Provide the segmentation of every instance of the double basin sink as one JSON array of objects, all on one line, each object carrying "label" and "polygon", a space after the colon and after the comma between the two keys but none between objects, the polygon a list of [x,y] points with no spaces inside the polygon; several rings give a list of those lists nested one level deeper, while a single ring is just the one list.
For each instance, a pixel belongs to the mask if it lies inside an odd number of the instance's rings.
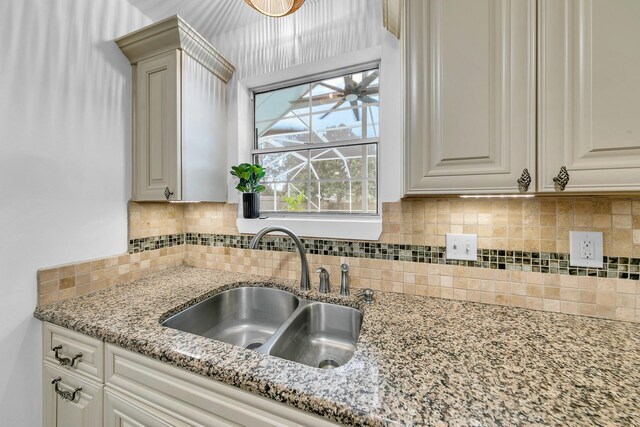
[{"label": "double basin sink", "polygon": [[335,368],[343,365],[351,359],[355,350],[362,322],[362,312],[356,309],[344,306],[302,299],[289,292],[277,289],[262,287],[240,287],[221,292],[165,320],[161,325],[191,333],[321,369]]}]

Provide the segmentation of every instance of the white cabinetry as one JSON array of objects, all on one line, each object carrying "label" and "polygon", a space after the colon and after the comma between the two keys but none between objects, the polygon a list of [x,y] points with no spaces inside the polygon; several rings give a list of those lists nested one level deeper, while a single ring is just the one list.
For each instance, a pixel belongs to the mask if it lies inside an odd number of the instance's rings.
[{"label": "white cabinetry", "polygon": [[[324,419],[288,406],[150,358],[51,324],[44,323],[44,426],[86,427],[103,426],[109,427],[138,426],[156,427],[179,426],[300,426],[325,427],[337,425]],[[72,366],[58,367],[51,360],[51,343],[55,347],[63,345],[58,357],[67,357],[82,349],[83,356],[77,359]],[[75,396],[67,395],[65,400],[64,392],[71,393],[79,388]]]},{"label": "white cabinetry", "polygon": [[[518,193],[518,180],[524,168],[528,169],[532,182],[528,192],[628,192],[640,190],[640,19],[640,0],[405,0],[404,52],[406,101],[405,108],[405,195],[480,193]],[[568,180],[564,191],[560,177]]]},{"label": "white cabinetry", "polygon": [[450,193],[519,193],[518,180],[526,168],[533,177],[535,170],[535,0],[407,0],[405,4],[406,21],[404,42],[406,103],[405,114],[406,163],[405,190],[406,195]]},{"label": "white cabinetry", "polygon": [[639,191],[640,187],[640,0],[611,0],[605,1],[583,0],[539,0],[539,192],[556,192],[553,179],[564,165],[568,171],[569,181],[566,188],[568,192]]},{"label": "white cabinetry", "polygon": [[103,406],[103,388],[101,384],[77,376],[62,368],[56,368],[46,362],[43,369],[44,381],[44,396],[43,426],[48,427],[55,427],[66,426],[73,427],[78,426],[97,427],[102,426]]},{"label": "white cabinetry", "polygon": [[133,199],[140,201],[178,200],[185,201],[226,201],[227,176],[226,151],[226,84],[234,70],[233,66],[220,55],[213,47],[177,15],[115,40],[132,64],[134,77],[133,104]]},{"label": "white cabinetry", "polygon": [[86,426],[95,427],[102,426],[103,408],[103,366],[104,344],[100,341],[69,330],[45,323],[43,329],[43,423],[45,427],[74,426]]}]

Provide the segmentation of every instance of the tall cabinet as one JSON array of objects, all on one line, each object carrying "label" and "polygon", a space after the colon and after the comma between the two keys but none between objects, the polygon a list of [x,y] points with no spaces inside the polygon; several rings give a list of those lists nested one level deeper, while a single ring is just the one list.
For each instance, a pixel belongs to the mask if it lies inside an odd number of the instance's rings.
[{"label": "tall cabinet", "polygon": [[405,124],[405,195],[447,194],[574,193],[630,192],[640,190],[640,0],[404,0]]},{"label": "tall cabinet", "polygon": [[133,66],[133,199],[140,201],[226,201],[227,175],[226,148],[226,85],[235,68],[201,36],[177,15],[115,40]]}]

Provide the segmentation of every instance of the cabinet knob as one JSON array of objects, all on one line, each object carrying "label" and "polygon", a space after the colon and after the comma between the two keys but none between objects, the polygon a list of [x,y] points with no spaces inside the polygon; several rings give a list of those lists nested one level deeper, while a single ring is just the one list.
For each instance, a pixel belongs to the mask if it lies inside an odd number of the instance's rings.
[{"label": "cabinet knob", "polygon": [[82,389],[82,387],[77,388],[72,391],[64,391],[59,388],[59,384],[61,380],[61,377],[56,377],[52,382],[55,391],[59,398],[63,400],[71,402],[75,401],[79,394]]},{"label": "cabinet knob", "polygon": [[62,344],[52,348],[52,351],[54,351],[54,356],[61,366],[66,366],[73,367],[73,366],[77,359],[79,362],[82,356],[82,353],[79,353],[72,357],[64,357],[59,354],[59,352],[62,348]]},{"label": "cabinet knob", "polygon": [[169,200],[169,199],[174,193],[170,191],[168,187],[166,187],[164,191],[164,194],[167,200]]},{"label": "cabinet knob", "polygon": [[518,188],[521,193],[529,191],[529,187],[532,181],[531,176],[527,168],[525,168],[522,173],[521,177],[517,180],[518,186]]},{"label": "cabinet knob", "polygon": [[569,174],[565,166],[562,166],[559,173],[556,177],[553,178],[554,186],[557,192],[558,191],[564,191],[566,186],[569,182],[570,178]]}]

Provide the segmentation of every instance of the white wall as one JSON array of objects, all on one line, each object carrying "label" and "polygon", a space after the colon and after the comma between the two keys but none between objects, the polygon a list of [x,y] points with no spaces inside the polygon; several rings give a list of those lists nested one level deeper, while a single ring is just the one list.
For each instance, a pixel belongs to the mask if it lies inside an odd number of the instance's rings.
[{"label": "white wall", "polygon": [[127,229],[126,203],[130,195],[130,65],[112,40],[151,21],[124,0],[1,0],[0,5],[0,39],[3,43],[3,58],[0,62],[0,176],[2,201],[0,205],[0,377],[0,424],[6,426],[41,426],[41,324],[31,316],[37,302],[36,269],[43,267],[120,253],[126,251]]}]

